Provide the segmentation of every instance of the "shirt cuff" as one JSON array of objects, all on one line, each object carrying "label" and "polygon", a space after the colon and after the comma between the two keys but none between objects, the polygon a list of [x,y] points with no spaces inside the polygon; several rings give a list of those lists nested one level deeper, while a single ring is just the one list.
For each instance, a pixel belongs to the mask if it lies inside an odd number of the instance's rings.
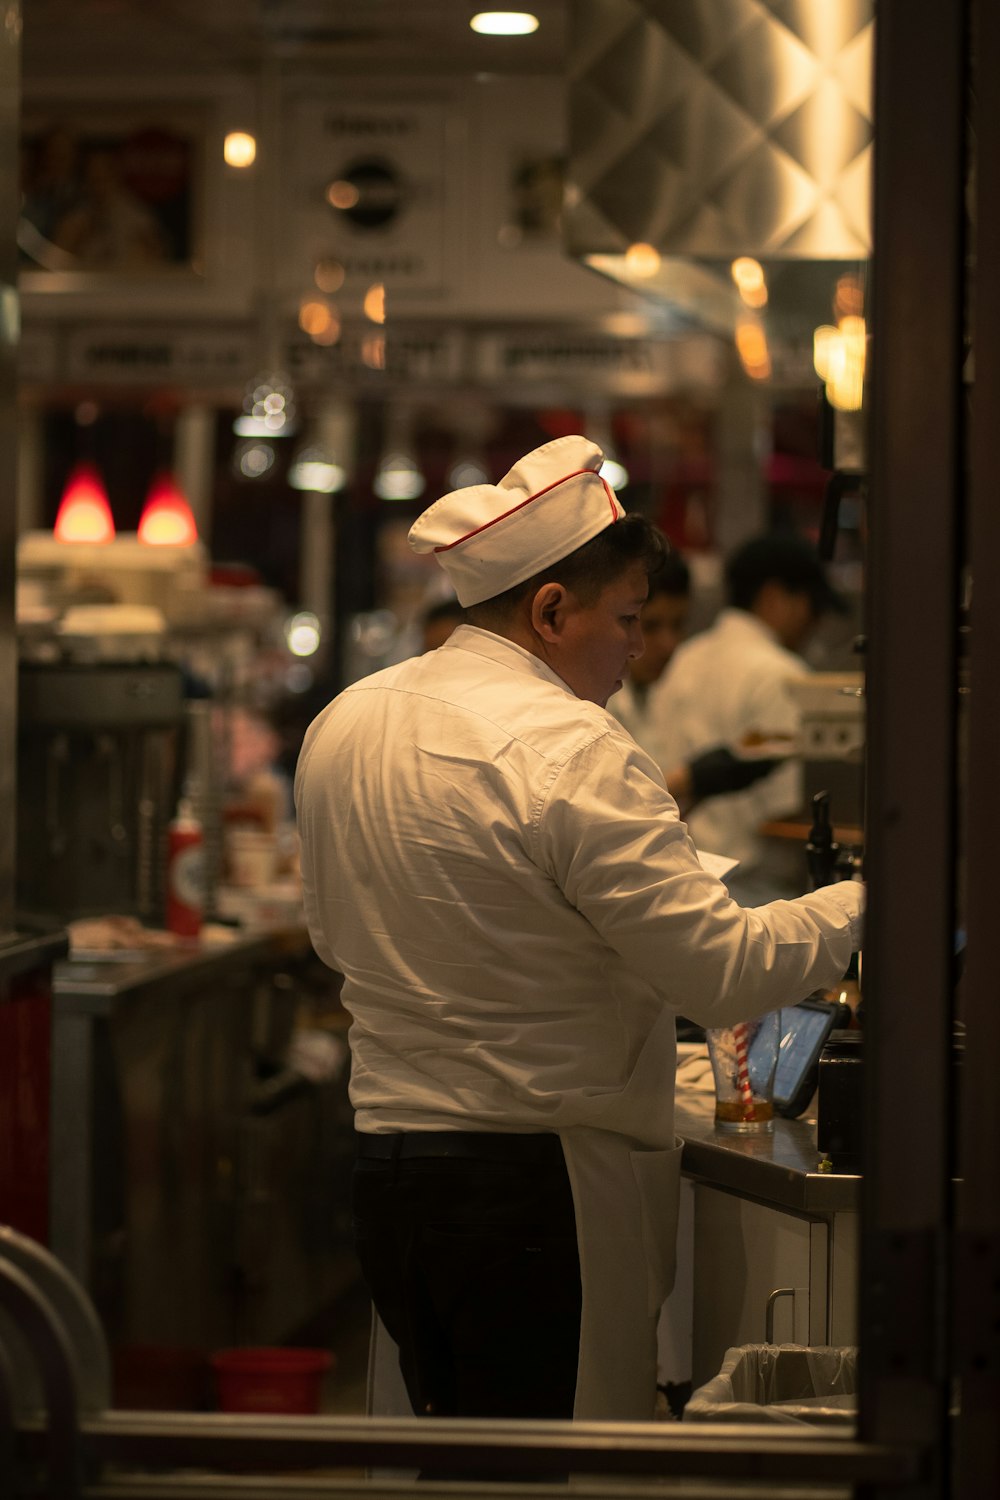
[{"label": "shirt cuff", "polygon": [[853,952],[859,950],[863,944],[865,907],[866,903],[866,888],[863,882],[855,880],[845,880],[822,888],[814,894],[822,894],[847,918],[849,927]]}]

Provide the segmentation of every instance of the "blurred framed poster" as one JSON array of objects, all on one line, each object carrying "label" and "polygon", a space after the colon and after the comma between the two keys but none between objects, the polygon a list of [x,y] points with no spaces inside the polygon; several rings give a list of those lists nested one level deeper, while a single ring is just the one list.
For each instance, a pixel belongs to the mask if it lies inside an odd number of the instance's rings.
[{"label": "blurred framed poster", "polygon": [[203,270],[204,116],[194,107],[64,104],[26,110],[23,118],[20,155],[21,203],[18,230],[19,263],[22,276],[68,279],[78,287],[79,277],[129,279],[169,276],[197,277]]}]

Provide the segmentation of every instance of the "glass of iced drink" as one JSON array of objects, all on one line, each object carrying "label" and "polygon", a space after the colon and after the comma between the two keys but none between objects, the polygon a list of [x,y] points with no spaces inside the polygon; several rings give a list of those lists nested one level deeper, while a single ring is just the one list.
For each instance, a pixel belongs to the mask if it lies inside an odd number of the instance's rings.
[{"label": "glass of iced drink", "polygon": [[716,1097],[715,1122],[719,1130],[744,1135],[753,1135],[773,1132],[773,1090],[780,1038],[780,1011],[774,1011],[754,1020],[726,1028],[709,1028],[706,1033],[713,1071]]}]

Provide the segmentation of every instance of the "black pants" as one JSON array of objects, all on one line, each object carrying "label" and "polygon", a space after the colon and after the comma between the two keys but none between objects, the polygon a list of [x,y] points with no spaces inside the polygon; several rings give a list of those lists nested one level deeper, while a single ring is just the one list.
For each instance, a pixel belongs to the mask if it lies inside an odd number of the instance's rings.
[{"label": "black pants", "polygon": [[[406,1156],[393,1161],[359,1157],[353,1179],[354,1232],[361,1268],[381,1320],[399,1347],[401,1372],[415,1413],[475,1417],[570,1418],[573,1412],[581,1312],[581,1286],[572,1195],[558,1137],[479,1136],[462,1133],[463,1156]],[[511,1139],[522,1143],[519,1159],[505,1160],[499,1155]],[[416,1133],[402,1137],[411,1152],[419,1150]],[[546,1148],[531,1160],[530,1141]]]}]

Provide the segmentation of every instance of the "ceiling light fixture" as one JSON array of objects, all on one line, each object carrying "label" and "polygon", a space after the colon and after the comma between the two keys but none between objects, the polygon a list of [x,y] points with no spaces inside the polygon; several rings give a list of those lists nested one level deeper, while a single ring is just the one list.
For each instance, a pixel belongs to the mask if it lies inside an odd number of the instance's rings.
[{"label": "ceiling light fixture", "polygon": [[343,466],[336,461],[329,451],[320,444],[311,444],[301,449],[292,462],[288,471],[287,480],[290,487],[300,490],[324,494],[336,493],[344,487],[346,476]]},{"label": "ceiling light fixture", "polygon": [[301,658],[315,654],[320,645],[322,637],[322,626],[318,617],[310,611],[302,611],[292,616],[286,623],[284,632],[287,645],[292,654]]},{"label": "ceiling light fixture", "polygon": [[154,478],[138,526],[138,540],[149,545],[165,545],[184,546],[193,545],[198,539],[197,527],[189,504],[175,479],[165,472]]},{"label": "ceiling light fixture", "polygon": [[390,501],[406,501],[418,498],[425,488],[426,482],[414,458],[408,452],[388,452],[379,464],[373,483],[373,489],[379,498]]},{"label": "ceiling light fixture", "polygon": [[470,27],[479,34],[500,36],[528,35],[537,30],[539,26],[539,19],[531,13],[516,11],[486,11],[474,15],[470,21]]},{"label": "ceiling light fixture", "polygon": [[363,301],[363,310],[366,317],[371,321],[377,324],[384,324],[386,320],[386,292],[384,284],[377,283],[370,286],[365,293]]},{"label": "ceiling light fixture", "polygon": [[604,460],[600,468],[599,473],[611,487],[616,492],[626,487],[629,481],[629,474],[627,469],[613,453],[606,453]]},{"label": "ceiling light fixture", "polygon": [[629,484],[629,474],[626,466],[622,463],[612,437],[610,413],[603,410],[591,410],[585,414],[583,431],[602,450],[603,461],[598,472],[608,485],[617,492]]},{"label": "ceiling light fixture", "polygon": [[224,159],[227,165],[239,169],[244,169],[252,165],[256,156],[256,141],[253,136],[245,132],[229,132],[225,137],[223,147]]},{"label": "ceiling light fixture", "polygon": [[273,468],[276,459],[275,450],[269,442],[252,438],[237,444],[233,454],[232,463],[233,471],[237,478],[251,480],[261,479]]},{"label": "ceiling light fixture", "polygon": [[54,536],[57,541],[71,543],[107,543],[115,538],[115,527],[107,495],[99,472],[93,464],[78,464],[70,473],[54,523]]},{"label": "ceiling light fixture", "polygon": [[450,468],[447,478],[449,489],[453,490],[491,482],[490,476],[485,466],[477,456],[465,453],[457,459]]},{"label": "ceiling light fixture", "polygon": [[654,246],[644,242],[637,242],[630,245],[624,254],[625,270],[631,276],[638,279],[649,279],[657,274],[661,265],[661,256]]},{"label": "ceiling light fixture", "polygon": [[293,392],[287,378],[277,374],[267,373],[258,376],[248,387],[244,398],[242,414],[234,420],[233,429],[238,436],[271,438],[292,436],[298,426]]}]

